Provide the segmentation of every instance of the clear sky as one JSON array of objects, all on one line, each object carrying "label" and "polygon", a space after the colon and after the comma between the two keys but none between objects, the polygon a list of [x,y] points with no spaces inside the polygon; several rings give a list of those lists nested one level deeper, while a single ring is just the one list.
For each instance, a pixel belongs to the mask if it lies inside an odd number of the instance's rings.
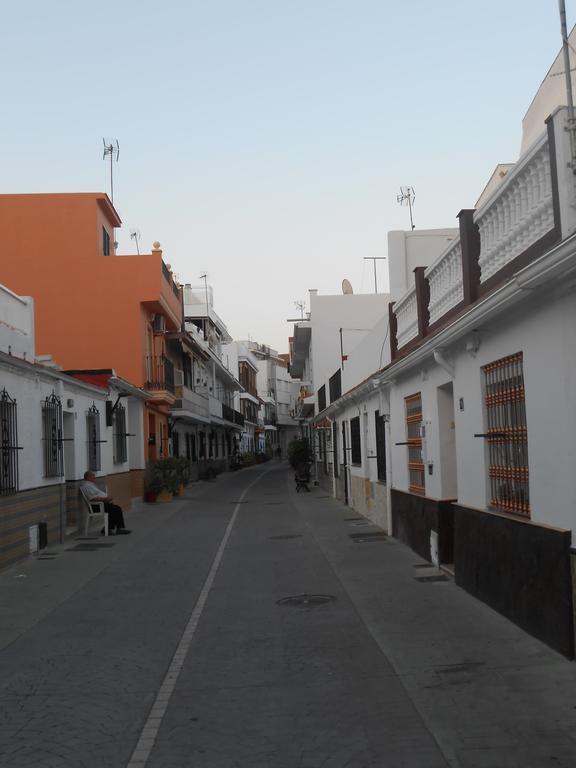
[{"label": "clear sky", "polygon": [[[437,0],[203,0],[114,0],[20,0],[3,6],[0,47],[2,69],[1,192],[109,191],[108,166],[102,161],[102,137],[115,137],[120,141],[120,159],[115,171],[115,204],[124,223],[118,234],[121,252],[136,252],[129,229],[140,229],[142,253],[157,239],[182,282],[199,283],[198,276],[207,270],[215,295],[215,308],[237,339],[250,337],[285,352],[296,300],[306,299],[308,288],[340,293],[341,278],[349,278],[356,292],[373,291],[372,265],[362,257],[386,255],[386,231],[409,228],[408,211],[395,201],[400,185],[412,185],[416,192],[414,215],[417,228],[455,226],[458,210],[473,206],[496,163],[518,158],[522,117],[561,44],[557,0]],[[567,0],[569,28],[575,20],[576,0]],[[380,267],[379,290],[385,288],[385,267]]]}]

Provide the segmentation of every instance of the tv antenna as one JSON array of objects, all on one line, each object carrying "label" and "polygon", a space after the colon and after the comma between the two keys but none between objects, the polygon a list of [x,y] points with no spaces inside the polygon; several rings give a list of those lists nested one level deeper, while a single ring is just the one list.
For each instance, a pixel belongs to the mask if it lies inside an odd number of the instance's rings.
[{"label": "tv antenna", "polygon": [[411,229],[414,230],[415,226],[413,222],[412,207],[415,201],[415,193],[413,187],[409,186],[402,187],[401,185],[400,189],[400,193],[397,197],[397,200],[400,205],[407,205],[409,209],[410,217]]},{"label": "tv antenna", "polygon": [[115,158],[118,163],[119,155],[119,144],[117,139],[107,139],[103,138],[104,151],[103,152],[103,161],[110,157],[110,177],[111,199],[112,205],[114,201],[113,192],[113,162]]},{"label": "tv antenna", "polygon": [[[381,260],[386,260],[387,257],[364,257],[364,260],[373,260],[374,276],[375,291],[376,295],[378,293],[377,286],[377,278],[376,265],[376,261]],[[414,226],[412,226],[412,229],[414,229]]]},{"label": "tv antenna", "polygon": [[304,316],[305,302],[301,301],[296,301],[295,300],[294,305],[299,309],[301,317],[300,319],[303,320]]},{"label": "tv antenna", "polygon": [[130,238],[135,241],[138,256],[139,254],[140,256],[139,247],[139,241],[141,237],[141,232],[137,229],[134,229],[130,230]]}]

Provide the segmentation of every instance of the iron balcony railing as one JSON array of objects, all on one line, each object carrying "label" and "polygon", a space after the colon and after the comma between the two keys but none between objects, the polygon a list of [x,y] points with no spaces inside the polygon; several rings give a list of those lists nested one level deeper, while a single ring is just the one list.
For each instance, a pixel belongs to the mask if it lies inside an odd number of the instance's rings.
[{"label": "iron balcony railing", "polygon": [[229,406],[225,404],[222,404],[222,418],[230,422],[234,423],[234,409]]},{"label": "iron balcony railing", "polygon": [[174,371],[174,364],[167,358],[163,355],[158,356],[146,356],[145,360],[146,370],[146,389],[151,390],[163,390],[175,393]]}]

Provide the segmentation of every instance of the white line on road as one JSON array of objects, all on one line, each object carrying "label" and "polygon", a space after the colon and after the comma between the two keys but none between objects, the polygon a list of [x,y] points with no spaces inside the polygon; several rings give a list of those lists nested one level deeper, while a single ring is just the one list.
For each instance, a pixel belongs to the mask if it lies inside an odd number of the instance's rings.
[{"label": "white line on road", "polygon": [[249,490],[266,474],[272,470],[267,470],[258,476],[243,492],[234,510],[211,566],[210,570],[194,608],[182,635],[169,667],[131,757],[126,768],[144,768],[148,761],[179,676],[213,584],[242,502]]}]

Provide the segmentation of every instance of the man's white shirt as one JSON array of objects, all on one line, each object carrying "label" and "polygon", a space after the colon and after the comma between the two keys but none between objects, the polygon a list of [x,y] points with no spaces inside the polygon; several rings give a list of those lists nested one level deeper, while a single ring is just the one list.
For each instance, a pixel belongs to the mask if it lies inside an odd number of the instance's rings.
[{"label": "man's white shirt", "polygon": [[96,498],[101,497],[107,496],[107,492],[98,487],[96,484],[89,481],[84,481],[81,486],[82,490],[86,496],[89,501]]}]

